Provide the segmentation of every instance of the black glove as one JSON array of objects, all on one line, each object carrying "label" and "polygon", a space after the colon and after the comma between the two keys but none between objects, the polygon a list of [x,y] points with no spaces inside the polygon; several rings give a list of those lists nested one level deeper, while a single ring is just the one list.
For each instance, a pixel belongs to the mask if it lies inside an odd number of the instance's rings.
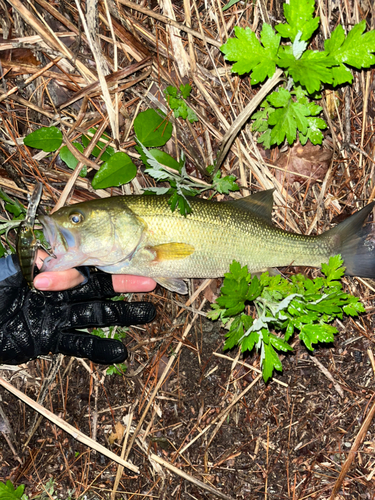
[{"label": "black glove", "polygon": [[[113,291],[111,275],[98,272],[92,273],[87,282],[70,290],[59,292],[43,292],[30,290],[20,271],[0,282],[0,363],[19,364],[35,358],[41,354],[58,353],[78,357],[85,357],[97,363],[108,364],[123,362],[127,357],[126,347],[119,340],[103,339],[93,335],[76,332],[75,328],[85,328],[89,326],[109,326],[113,325],[126,326],[151,322],[155,316],[155,309],[151,302],[139,302],[107,301],[103,299],[118,295]],[[13,257],[14,265],[19,269],[18,261]]]}]

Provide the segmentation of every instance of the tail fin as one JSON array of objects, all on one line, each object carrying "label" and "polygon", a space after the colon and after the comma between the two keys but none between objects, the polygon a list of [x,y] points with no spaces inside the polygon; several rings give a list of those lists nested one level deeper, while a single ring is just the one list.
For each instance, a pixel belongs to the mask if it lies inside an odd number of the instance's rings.
[{"label": "tail fin", "polygon": [[375,278],[375,231],[370,224],[364,227],[362,227],[367,217],[375,205],[375,202],[372,202],[328,232],[329,237],[335,237],[336,243],[332,256],[340,253],[344,261],[344,265],[346,269],[345,275],[362,277]]}]

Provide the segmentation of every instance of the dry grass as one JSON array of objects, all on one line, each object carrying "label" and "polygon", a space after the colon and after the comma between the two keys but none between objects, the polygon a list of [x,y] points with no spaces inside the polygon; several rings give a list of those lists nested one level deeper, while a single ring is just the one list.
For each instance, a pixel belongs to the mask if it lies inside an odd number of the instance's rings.
[{"label": "dry grass", "polygon": [[[373,284],[363,280],[346,280],[347,288],[366,303],[369,312],[358,320],[345,320],[334,346],[317,348],[314,359],[297,343],[294,354],[284,360],[284,374],[266,386],[259,375],[259,359],[253,354],[243,362],[239,352],[221,354],[225,334],[205,318],[210,282],[192,281],[189,301],[160,289],[146,297],[158,306],[157,321],[142,328],[131,328],[126,341],[131,352],[127,377],[108,377],[102,367],[63,357],[39,359],[20,367],[0,367],[0,374],[14,389],[0,389],[0,464],[0,479],[27,485],[28,496],[41,495],[48,478],[54,478],[58,498],[68,498],[68,490],[76,491],[71,498],[103,499],[179,498],[270,499],[375,499],[374,362]],[[99,127],[91,148],[104,129],[112,135],[114,147],[133,154],[132,122],[139,111],[152,107],[164,108],[163,88],[189,81],[193,88],[191,103],[200,120],[194,125],[175,119],[172,153],[185,152],[189,174],[203,180],[204,166],[211,164],[219,151],[221,172],[238,176],[242,196],[254,190],[276,187],[275,223],[285,229],[307,233],[320,232],[375,197],[373,70],[355,74],[354,85],[338,90],[336,100],[326,91],[321,98],[329,125],[323,147],[334,155],[324,174],[299,173],[299,183],[286,174],[285,152],[275,148],[267,158],[244,123],[265,93],[277,83],[277,74],[264,90],[250,87],[249,79],[232,75],[219,50],[237,24],[257,30],[263,21],[274,23],[282,19],[281,1],[239,3],[223,14],[220,2],[185,1],[173,4],[168,0],[135,4],[127,0],[65,1],[60,2],[0,0],[3,39],[0,45],[2,75],[0,101],[0,188],[24,203],[36,179],[44,184],[43,204],[50,208],[120,193],[121,189],[93,190],[88,179],[79,177],[80,169],[87,164],[90,177],[99,166],[86,148],[74,172],[68,170],[55,154],[36,153],[23,146],[22,137],[41,126],[58,125],[68,144],[95,125]],[[322,23],[315,47],[322,48],[325,35],[341,22],[347,29],[364,17],[372,27],[375,13],[372,2],[361,0],[317,2]],[[124,193],[137,193],[152,182],[140,172]],[[311,152],[314,169],[319,166],[321,152]],[[30,399],[42,403],[29,408]]]}]

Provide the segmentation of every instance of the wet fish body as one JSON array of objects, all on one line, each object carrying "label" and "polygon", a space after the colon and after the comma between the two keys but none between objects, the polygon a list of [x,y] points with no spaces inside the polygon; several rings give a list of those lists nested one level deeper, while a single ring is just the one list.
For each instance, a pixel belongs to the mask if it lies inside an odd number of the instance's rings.
[{"label": "wet fish body", "polygon": [[42,270],[57,271],[80,265],[91,265],[113,274],[131,274],[151,277],[170,290],[186,294],[186,286],[182,278],[222,277],[234,259],[247,266],[250,272],[264,271],[268,268],[292,265],[317,267],[328,261],[330,256],[341,253],[347,267],[347,274],[361,276],[375,276],[375,251],[369,226],[361,227],[373,207],[374,202],[331,230],[317,236],[306,236],[281,230],[273,225],[271,219],[273,200],[272,189],[232,202],[216,202],[195,198],[189,199],[193,212],[186,217],[171,211],[166,196],[122,196],[90,201],[62,208],[49,217],[40,217],[45,234],[57,259],[47,258]]}]

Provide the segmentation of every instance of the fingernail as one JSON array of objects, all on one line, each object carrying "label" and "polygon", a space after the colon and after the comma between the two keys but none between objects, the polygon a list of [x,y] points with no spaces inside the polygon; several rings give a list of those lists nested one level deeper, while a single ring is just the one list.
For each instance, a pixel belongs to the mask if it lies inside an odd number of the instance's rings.
[{"label": "fingernail", "polygon": [[49,290],[52,284],[52,282],[50,278],[40,276],[35,278],[34,283],[35,287],[39,289],[40,290]]}]

